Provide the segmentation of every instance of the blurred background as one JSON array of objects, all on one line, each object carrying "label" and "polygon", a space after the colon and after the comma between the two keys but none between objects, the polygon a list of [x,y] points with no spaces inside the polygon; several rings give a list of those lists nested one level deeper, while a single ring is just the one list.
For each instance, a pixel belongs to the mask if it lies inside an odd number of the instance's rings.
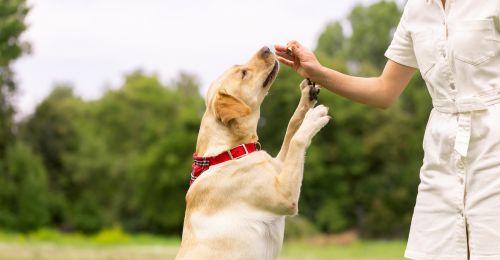
[{"label": "blurred background", "polygon": [[[324,65],[349,74],[367,76],[378,76],[386,61],[384,55],[400,18],[405,1],[349,0],[285,1],[254,1],[92,0],[0,0],[0,259],[172,259],[179,245],[192,158],[201,117],[205,109],[203,97],[211,81],[232,65],[245,62],[263,45],[283,44],[296,39],[313,50]],[[298,216],[287,219],[286,240],[281,259],[402,259],[419,181],[418,175],[423,155],[422,138],[431,104],[423,80],[417,74],[395,105],[385,111],[351,102],[326,91],[321,92],[319,102],[329,107],[334,120],[316,136],[308,150]],[[258,132],[263,148],[274,156],[278,151],[289,119],[300,97],[298,86],[302,79],[287,67],[283,66],[262,107]]]}]

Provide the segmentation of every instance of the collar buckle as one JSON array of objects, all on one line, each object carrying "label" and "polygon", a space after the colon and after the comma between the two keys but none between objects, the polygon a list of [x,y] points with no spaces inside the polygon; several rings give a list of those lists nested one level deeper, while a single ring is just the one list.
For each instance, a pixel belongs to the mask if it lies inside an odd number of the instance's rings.
[{"label": "collar buckle", "polygon": [[[230,160],[238,159],[245,156],[249,154],[248,150],[245,144],[242,144],[236,147],[226,151],[229,156],[232,159]],[[232,151],[236,149],[241,146],[244,149],[245,153],[235,157],[232,155]]]}]

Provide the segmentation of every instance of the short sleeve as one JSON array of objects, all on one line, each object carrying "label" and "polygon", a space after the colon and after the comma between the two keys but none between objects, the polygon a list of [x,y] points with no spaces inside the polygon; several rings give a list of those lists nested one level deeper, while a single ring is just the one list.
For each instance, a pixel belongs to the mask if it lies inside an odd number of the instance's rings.
[{"label": "short sleeve", "polygon": [[410,34],[407,28],[407,8],[405,8],[402,17],[396,30],[392,41],[390,45],[384,55],[389,59],[400,64],[414,68],[418,68],[418,66],[414,51],[413,44]]}]

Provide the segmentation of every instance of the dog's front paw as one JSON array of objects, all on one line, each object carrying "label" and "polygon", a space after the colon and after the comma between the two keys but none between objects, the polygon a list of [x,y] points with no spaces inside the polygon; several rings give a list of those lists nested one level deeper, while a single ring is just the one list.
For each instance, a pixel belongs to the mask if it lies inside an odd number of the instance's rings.
[{"label": "dog's front paw", "polygon": [[312,107],[316,104],[318,96],[320,91],[320,87],[308,79],[306,79],[301,82],[300,86],[301,90],[301,103],[305,104],[308,108]]},{"label": "dog's front paw", "polygon": [[310,101],[317,100],[320,92],[320,86],[313,82],[309,79],[306,79],[307,83],[309,87],[309,99]]},{"label": "dog's front paw", "polygon": [[309,145],[313,137],[328,123],[331,118],[328,114],[328,108],[323,105],[320,105],[316,107],[309,110],[306,114],[304,120],[302,124],[297,132],[296,136],[297,140],[304,142],[307,145]]}]

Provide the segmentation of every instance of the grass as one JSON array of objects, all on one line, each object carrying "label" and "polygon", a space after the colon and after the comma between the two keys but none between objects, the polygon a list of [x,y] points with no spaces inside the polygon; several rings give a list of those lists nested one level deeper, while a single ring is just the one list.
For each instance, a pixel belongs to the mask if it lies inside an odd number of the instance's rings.
[{"label": "grass", "polygon": [[296,241],[294,242],[285,242],[280,258],[280,260],[321,260],[326,259],[353,260],[397,260],[404,259],[403,255],[406,243],[403,241],[360,241],[347,245],[322,245],[314,244],[302,241]]},{"label": "grass", "polygon": [[[26,235],[4,232],[0,232],[0,259],[58,260],[103,259],[135,259],[139,260],[146,259],[174,259],[180,242],[178,238],[168,238],[143,234],[133,235],[124,234],[120,229],[109,229],[92,236],[87,236],[80,234],[64,234],[51,230],[42,230]],[[402,255],[405,247],[404,241],[360,241],[345,245],[340,245],[325,243],[320,244],[311,240],[286,241],[279,260],[317,260],[328,259],[351,260],[389,260],[404,259]]]}]

